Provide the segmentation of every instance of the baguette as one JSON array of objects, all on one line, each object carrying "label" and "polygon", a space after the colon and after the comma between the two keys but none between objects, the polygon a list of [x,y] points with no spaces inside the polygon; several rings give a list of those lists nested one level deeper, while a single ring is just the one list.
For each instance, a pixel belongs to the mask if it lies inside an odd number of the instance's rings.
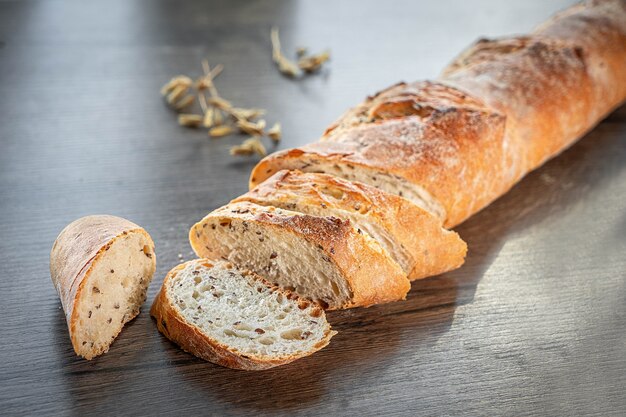
[{"label": "baguette", "polygon": [[446,227],[453,227],[480,210],[507,191],[526,174],[568,147],[626,99],[626,2],[622,0],[592,0],[577,5],[555,16],[530,35],[498,40],[481,40],[449,65],[438,81],[396,85],[374,96],[347,113],[327,130],[319,142],[269,155],[255,167],[250,178],[250,188],[255,187],[280,169],[297,169],[307,172],[321,172],[372,185],[391,193],[402,195],[441,218]]},{"label": "baguette", "polygon": [[[205,217],[190,230],[190,243],[198,256],[224,260],[265,275],[271,281],[334,310],[404,299],[410,280],[456,268],[462,263],[466,248],[458,236],[441,228],[456,226],[506,192],[525,175],[569,146],[626,99],[626,0],[590,0],[560,13],[528,36],[479,41],[451,63],[438,80],[398,84],[378,93],[347,113],[327,129],[319,142],[271,154],[256,166],[250,176],[251,191]],[[217,334],[192,330],[178,322],[163,289],[152,308],[154,316],[167,318],[158,327],[186,349],[217,363],[256,370],[271,360],[243,361],[238,342],[218,343]],[[170,322],[162,309],[170,307]]]},{"label": "baguette", "polygon": [[263,276],[269,281],[319,303],[326,308],[335,309],[365,306],[404,299],[410,287],[409,281],[400,267],[376,241],[359,230],[348,220],[343,220],[330,216],[318,217],[273,207],[266,207],[247,202],[235,202],[215,210],[191,228],[189,235],[191,246],[198,257],[216,260],[223,259]]},{"label": "baguette", "polygon": [[334,334],[326,320],[324,311],[319,305],[302,300],[291,292],[278,289],[251,272],[235,269],[233,265],[224,262],[214,263],[201,258],[177,266],[168,273],[151,309],[151,315],[155,318],[159,331],[186,351],[208,361],[234,369],[261,370],[284,364],[311,354],[327,345]]},{"label": "baguette", "polygon": [[467,248],[465,244],[456,233],[442,229],[441,220],[405,199],[379,190],[361,183],[347,181],[331,175],[293,171],[280,171],[248,193],[236,198],[233,202],[248,201],[259,205],[272,206],[316,216],[331,216],[350,221],[359,229],[375,239],[403,269],[411,280],[432,276],[457,268],[463,263]]},{"label": "baguette", "polygon": [[69,224],[59,235],[54,243],[50,256],[50,272],[53,283],[59,295],[66,318],[73,348],[77,354],[89,360],[108,351],[111,344],[126,323],[136,317],[146,297],[146,292],[156,267],[156,258],[153,241],[146,231],[134,223],[118,217],[106,215],[86,216]]}]

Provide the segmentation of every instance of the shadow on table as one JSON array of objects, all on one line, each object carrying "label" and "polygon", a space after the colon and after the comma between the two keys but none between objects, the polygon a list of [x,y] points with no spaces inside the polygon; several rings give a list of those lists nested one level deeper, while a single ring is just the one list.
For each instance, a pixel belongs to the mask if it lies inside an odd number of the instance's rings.
[{"label": "shadow on table", "polygon": [[[68,403],[65,407],[68,415],[83,416],[87,413],[96,415],[100,414],[115,415],[134,413],[137,408],[125,409],[129,404],[136,408],[141,403],[151,399],[150,395],[136,396],[138,387],[148,387],[155,372],[163,367],[153,347],[155,338],[160,337],[149,316],[149,304],[145,303],[139,316],[126,324],[112,345],[109,352],[88,361],[76,355],[72,347],[63,311],[59,308],[51,317],[54,337],[53,341],[58,360],[58,371],[68,397]],[[128,401],[129,394],[133,401]]]},{"label": "shadow on table", "polygon": [[[333,338],[330,346],[314,355],[284,366],[260,372],[235,371],[196,360],[187,366],[177,368],[178,373],[196,389],[205,391],[211,400],[225,403],[232,412],[255,410],[271,410],[294,411],[319,404],[329,393],[329,387],[344,385],[357,380],[364,385],[374,382],[380,373],[380,369],[391,365],[400,346],[408,337],[421,339],[425,343],[432,343],[448,330],[454,310],[454,287],[439,297],[434,295],[420,299],[415,297],[401,309],[397,304],[329,314],[329,319],[340,333]],[[172,343],[163,337],[163,344],[168,356],[174,361],[180,354]],[[422,318],[416,323],[411,323],[416,315]]]}]

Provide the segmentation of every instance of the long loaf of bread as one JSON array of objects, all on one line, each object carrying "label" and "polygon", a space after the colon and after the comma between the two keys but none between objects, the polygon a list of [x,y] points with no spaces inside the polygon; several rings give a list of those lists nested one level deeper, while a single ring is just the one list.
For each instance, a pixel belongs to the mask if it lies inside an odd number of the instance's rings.
[{"label": "long loaf of bread", "polygon": [[624,101],[626,94],[626,0],[593,0],[578,4],[556,15],[529,35],[495,40],[480,40],[451,63],[437,82],[402,83],[382,91],[348,112],[327,130],[319,142],[270,155],[254,168],[249,184],[254,187],[280,169],[298,169],[309,172],[323,172],[370,184],[392,193],[403,195],[442,218],[448,228],[457,225],[503,194],[526,174],[565,149]]},{"label": "long loaf of bread", "polygon": [[[413,279],[455,268],[461,265],[466,247],[442,227],[453,227],[491,203],[532,170],[568,147],[626,99],[626,0],[590,0],[574,6],[553,17],[528,36],[479,41],[449,64],[438,80],[397,84],[371,97],[342,116],[316,143],[271,154],[257,165],[250,176],[251,193],[209,215],[191,230],[192,246],[200,256],[216,256],[239,263],[278,284],[306,296],[324,293],[326,305],[351,307],[404,298],[409,285],[399,285],[398,269]],[[279,224],[292,224],[301,218],[306,220],[298,231],[308,244],[293,246],[302,237],[285,242],[283,236],[294,235],[294,231]],[[385,265],[378,270],[395,271],[389,278],[389,289],[370,276],[379,261]],[[394,201],[393,206],[414,205],[408,210],[362,210],[383,201]],[[337,224],[318,236],[313,224]],[[252,202],[264,208],[243,209],[241,201]],[[412,240],[398,232],[406,229],[413,230]],[[358,298],[366,292],[377,297]],[[414,220],[410,213],[421,213]],[[343,235],[332,236],[332,229]],[[321,186],[319,195],[313,188]]]}]

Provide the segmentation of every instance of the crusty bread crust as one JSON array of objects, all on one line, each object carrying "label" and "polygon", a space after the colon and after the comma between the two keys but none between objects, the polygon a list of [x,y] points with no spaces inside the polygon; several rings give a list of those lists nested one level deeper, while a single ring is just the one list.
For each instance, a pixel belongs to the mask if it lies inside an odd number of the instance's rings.
[{"label": "crusty bread crust", "polygon": [[[262,370],[289,363],[295,360],[309,355],[321,349],[329,344],[330,340],[337,332],[329,330],[323,339],[315,345],[313,350],[301,354],[275,358],[267,356],[247,356],[239,353],[228,346],[218,342],[204,334],[195,325],[187,322],[174,305],[167,292],[168,281],[184,268],[186,264],[181,264],[171,270],[167,275],[160,290],[151,307],[151,314],[155,319],[159,331],[169,339],[177,344],[185,351],[210,362],[233,369],[246,370]],[[295,300],[299,303],[303,302],[297,295],[289,291],[279,289],[252,272],[246,271],[274,291],[282,292],[287,298]],[[198,259],[190,262],[202,263],[209,268],[214,265],[211,261],[204,259]],[[320,307],[320,314],[324,315],[323,311]]]},{"label": "crusty bread crust", "polygon": [[531,35],[498,40],[482,40],[458,57],[444,72],[439,81],[396,85],[370,98],[346,114],[326,131],[320,142],[272,154],[260,162],[251,173],[250,186],[254,187],[281,169],[298,169],[309,172],[319,170],[320,162],[405,180],[427,191],[444,209],[445,227],[455,226],[503,194],[526,174],[566,148],[626,99],[626,3],[622,0],[592,0],[573,7],[549,20]]},{"label": "crusty bread crust", "polygon": [[626,99],[626,0],[592,0],[580,3],[552,17],[530,35],[498,40],[480,40],[457,58],[443,71],[442,82],[452,85],[478,98],[497,111],[506,115],[506,131],[501,145],[508,150],[509,168],[513,174],[509,179],[495,179],[503,183],[504,188],[509,188],[526,174],[561,152],[585,134]]},{"label": "crusty bread crust", "polygon": [[322,212],[326,209],[334,209],[365,216],[368,221],[379,225],[391,235],[395,244],[395,250],[403,252],[402,256],[408,258],[409,267],[407,271],[410,281],[439,274],[459,267],[463,263],[467,249],[466,245],[455,232],[448,231],[442,228],[441,220],[405,199],[379,190],[365,184],[348,181],[331,175],[284,170],[279,172],[249,192],[237,198],[232,202],[249,201],[257,204],[280,207],[295,211],[301,206],[314,206],[317,212]]},{"label": "crusty bread crust", "polygon": [[[63,229],[53,244],[50,256],[50,272],[53,283],[58,293],[65,313],[73,348],[78,354],[80,349],[79,342],[74,336],[78,317],[74,313],[74,306],[80,298],[83,287],[94,266],[116,240],[130,233],[141,233],[150,242],[153,255],[152,264],[156,265],[156,256],[154,252],[154,244],[148,233],[141,227],[125,219],[109,215],[94,215],[81,218],[71,223]],[[85,359],[92,359],[92,355],[86,354]],[[127,321],[132,320],[139,312],[138,310],[135,316],[129,317]]]},{"label": "crusty bread crust", "polygon": [[[330,164],[348,167],[347,171],[358,169],[374,170],[370,176],[374,181],[376,176],[385,175],[398,180],[403,179],[422,188],[441,204],[443,210],[440,214],[447,227],[458,222],[467,210],[477,211],[489,202],[483,196],[505,191],[495,186],[491,178],[506,175],[501,140],[504,130],[504,117],[488,108],[465,93],[439,83],[418,82],[411,84],[399,84],[377,94],[346,114],[326,131],[320,142],[309,144],[297,149],[278,152],[267,157],[256,166],[251,175],[251,186],[255,186],[280,169],[316,170],[315,160],[325,160]],[[487,159],[494,163],[484,164]]]},{"label": "crusty bread crust", "polygon": [[328,261],[334,263],[347,283],[352,295],[341,308],[361,307],[404,299],[410,287],[410,283],[402,270],[382,248],[375,250],[365,236],[357,232],[351,222],[333,217],[319,217],[296,213],[270,207],[263,207],[244,202],[239,202],[222,207],[214,211],[192,227],[189,234],[190,243],[195,253],[202,258],[219,259],[222,253],[214,248],[219,242],[211,241],[209,234],[212,226],[218,227],[231,219],[239,219],[251,224],[256,223],[270,230],[277,229],[291,233],[318,246]]},{"label": "crusty bread crust", "polygon": [[506,133],[501,141],[507,150],[515,170],[514,182],[566,148],[592,128],[604,117],[622,103],[626,95],[626,3],[622,0],[601,0],[580,4],[551,19],[529,36],[492,40],[482,39],[463,53],[444,70],[442,80],[479,98],[507,117]]}]

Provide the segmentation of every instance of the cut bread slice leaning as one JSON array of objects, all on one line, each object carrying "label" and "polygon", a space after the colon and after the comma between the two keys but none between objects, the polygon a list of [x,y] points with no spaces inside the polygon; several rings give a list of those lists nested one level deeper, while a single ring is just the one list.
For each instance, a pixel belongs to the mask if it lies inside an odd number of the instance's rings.
[{"label": "cut bread slice leaning", "polygon": [[443,228],[441,220],[430,213],[401,197],[387,193],[362,183],[348,181],[332,175],[283,170],[277,173],[246,194],[237,198],[233,202],[247,201],[260,205],[277,207],[316,216],[329,216],[350,220],[356,227],[375,239],[405,271],[411,280],[433,276],[459,267],[463,264],[467,246],[456,233]]},{"label": "cut bread slice leaning", "polygon": [[318,217],[277,208],[261,206],[246,201],[227,205],[214,211],[192,227],[190,231],[190,243],[196,254],[202,258],[227,260],[240,267],[251,270],[263,276],[271,282],[293,291],[304,297],[318,302],[326,308],[335,309],[365,306],[404,299],[410,287],[407,277],[400,267],[376,241],[355,227],[350,220],[343,220],[333,217]]},{"label": "cut bread slice leaning", "polygon": [[146,292],[155,270],[156,260],[153,241],[145,230],[130,221],[118,217],[106,215],[97,215],[78,219],[66,227],[57,238],[53,246],[50,257],[50,270],[53,283],[59,294],[65,314],[73,347],[77,354],[89,360],[107,351],[125,324],[137,316],[140,308],[146,298]]},{"label": "cut bread slice leaning", "polygon": [[197,259],[177,266],[168,273],[151,309],[151,314],[156,320],[159,331],[186,351],[208,361],[230,368],[248,370],[261,370],[284,364],[311,354],[327,345],[334,334],[326,320],[324,310],[317,304],[303,300],[291,292],[278,289],[252,272],[239,270],[229,263]]}]

